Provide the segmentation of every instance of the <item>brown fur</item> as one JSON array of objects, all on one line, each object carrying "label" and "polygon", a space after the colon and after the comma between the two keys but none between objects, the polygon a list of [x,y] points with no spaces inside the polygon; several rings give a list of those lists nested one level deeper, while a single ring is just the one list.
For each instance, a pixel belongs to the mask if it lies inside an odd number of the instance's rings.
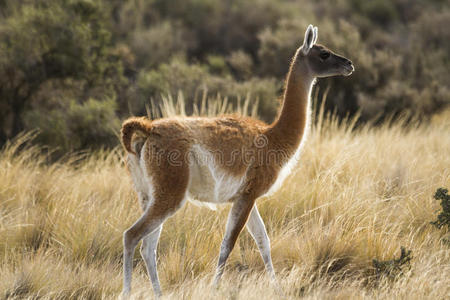
[{"label": "brown fur", "polygon": [[131,143],[133,135],[137,130],[146,135],[150,132],[151,126],[150,121],[144,117],[133,117],[135,118],[130,118],[125,121],[122,125],[121,134],[122,143],[126,150],[132,154],[136,154],[134,150],[131,147]]},{"label": "brown fur", "polygon": [[[166,218],[172,214],[183,204],[190,180],[190,166],[188,156],[190,150],[195,146],[199,146],[210,154],[220,153],[220,156],[214,155],[214,165],[230,177],[245,178],[237,192],[225,200],[233,203],[226,234],[221,247],[216,278],[216,282],[220,278],[227,258],[248,218],[257,198],[266,193],[276,180],[282,168],[294,154],[299,147],[307,127],[309,94],[315,77],[321,77],[339,75],[349,75],[353,69],[350,61],[331,53],[329,61],[321,60],[320,53],[328,50],[322,46],[313,45],[317,36],[317,28],[314,29],[315,36],[311,36],[313,29],[309,26],[304,40],[314,41],[298,49],[291,64],[287,77],[282,106],[278,118],[270,125],[255,119],[233,115],[210,118],[193,117],[160,119],[151,121],[145,118],[131,118],[125,121],[122,128],[122,143],[129,154],[145,160],[145,173],[151,174],[151,183],[154,188],[153,195],[154,200],[142,216],[124,235],[124,245],[128,247],[124,251],[124,270],[128,270],[123,279],[129,289],[131,261],[130,250],[134,248],[138,241],[158,228]],[[269,269],[272,269],[269,249]],[[245,156],[250,153],[250,157]]]}]

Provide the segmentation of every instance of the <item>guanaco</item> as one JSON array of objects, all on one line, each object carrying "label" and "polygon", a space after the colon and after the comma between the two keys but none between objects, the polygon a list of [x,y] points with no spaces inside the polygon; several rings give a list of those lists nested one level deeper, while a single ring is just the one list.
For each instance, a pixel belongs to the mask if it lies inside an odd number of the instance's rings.
[{"label": "guanaco", "polygon": [[265,227],[254,200],[279,187],[298,157],[301,148],[304,143],[309,124],[311,90],[317,78],[339,75],[348,76],[355,70],[351,61],[332,52],[324,46],[317,44],[318,28],[308,25],[302,46],[298,48],[291,62],[286,81],[281,110],[274,122],[270,125],[258,120],[247,117],[228,115],[211,118],[197,117],[177,117],[152,120],[133,117],[124,122],[121,131],[122,143],[128,154],[126,160],[143,213],[140,218],[123,234],[123,297],[131,292],[132,262],[135,248],[142,239],[141,251],[156,297],[161,295],[156,262],[156,249],[164,221],[182,207],[188,199],[215,204],[231,202],[232,206],[227,220],[226,231],[220,249],[214,284],[218,285],[226,262],[242,229],[245,225],[257,244],[268,274],[275,281],[275,274],[271,258],[270,243]]}]

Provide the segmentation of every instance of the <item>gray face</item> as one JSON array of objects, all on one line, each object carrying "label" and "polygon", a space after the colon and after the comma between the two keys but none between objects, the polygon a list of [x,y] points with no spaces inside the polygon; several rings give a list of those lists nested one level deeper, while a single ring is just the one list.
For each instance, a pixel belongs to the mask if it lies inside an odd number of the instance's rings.
[{"label": "gray face", "polygon": [[334,53],[328,49],[324,46],[315,43],[304,57],[307,67],[314,77],[326,77],[340,75],[348,76],[354,71],[354,67],[351,61],[345,58]]}]

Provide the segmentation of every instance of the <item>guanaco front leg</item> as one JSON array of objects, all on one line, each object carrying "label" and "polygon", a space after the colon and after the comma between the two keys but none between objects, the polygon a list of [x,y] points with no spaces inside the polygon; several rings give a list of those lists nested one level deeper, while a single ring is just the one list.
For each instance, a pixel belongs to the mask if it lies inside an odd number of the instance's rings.
[{"label": "guanaco front leg", "polygon": [[252,209],[255,200],[243,197],[240,198],[234,203],[228,216],[225,235],[220,248],[220,251],[216,273],[213,285],[216,287],[218,286],[220,279],[223,273],[226,262],[231,252],[242,229],[246,223],[249,215]]},{"label": "guanaco front leg", "polygon": [[259,250],[267,271],[271,279],[273,286],[279,296],[285,297],[284,293],[276,278],[272,262],[271,256],[270,241],[263,221],[258,211],[256,204],[255,204],[251,212],[248,220],[246,225],[249,232],[255,241]]},{"label": "guanaco front leg", "polygon": [[275,275],[271,257],[270,242],[269,237],[268,237],[264,223],[258,211],[256,204],[255,204],[251,212],[246,226],[249,232],[255,241],[259,250],[267,271],[272,280],[275,280]]}]

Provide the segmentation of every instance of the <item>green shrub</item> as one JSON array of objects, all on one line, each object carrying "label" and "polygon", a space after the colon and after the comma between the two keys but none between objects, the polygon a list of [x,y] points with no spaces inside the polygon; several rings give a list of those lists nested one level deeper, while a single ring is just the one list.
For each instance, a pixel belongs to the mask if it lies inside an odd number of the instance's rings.
[{"label": "green shrub", "polygon": [[192,103],[200,100],[204,93],[214,96],[219,95],[227,98],[232,102],[237,102],[240,97],[242,99],[248,96],[252,99],[252,103],[259,102],[259,115],[266,120],[272,120],[276,112],[277,102],[276,100],[279,89],[279,85],[275,79],[262,79],[254,77],[248,80],[240,82],[235,80],[229,75],[221,76],[215,75],[210,73],[207,66],[200,64],[189,64],[183,59],[178,57],[171,60],[169,63],[160,65],[158,69],[140,73],[137,82],[138,90],[137,92],[138,96],[130,100],[133,113],[139,115],[145,114],[145,106],[152,98],[157,104],[162,100],[162,96],[169,95],[175,96],[182,91],[187,108],[192,107]]},{"label": "green shrub", "polygon": [[389,26],[390,23],[394,22],[398,19],[398,15],[397,8],[394,1],[386,0],[360,1],[351,0],[350,2],[355,11],[366,16],[373,22],[382,26]]},{"label": "green shrub", "polygon": [[441,202],[440,204],[442,208],[442,210],[438,216],[436,221],[430,223],[434,225],[439,229],[445,226],[449,229],[450,229],[450,196],[448,193],[448,189],[440,188],[435,192],[434,198],[436,200],[440,200]]},{"label": "green shrub", "polygon": [[136,58],[136,68],[144,68],[155,67],[162,63],[169,61],[172,56],[177,55],[184,54],[193,47],[192,42],[192,38],[186,30],[182,26],[177,23],[173,23],[166,21],[146,29],[139,29],[132,33],[130,40],[130,47]]},{"label": "green shrub", "polygon": [[[283,78],[287,73],[291,59],[300,43],[302,42],[300,33],[306,28],[308,21],[306,20],[292,19],[283,19],[279,21],[278,25],[275,29],[267,28],[258,35],[260,46],[258,50],[258,58],[260,62],[259,73],[262,77],[268,75]],[[291,38],[298,35],[298,39]]]},{"label": "green shrub", "polygon": [[206,59],[209,72],[212,74],[223,76],[229,75],[229,70],[225,60],[222,56],[218,55],[208,55]]},{"label": "green shrub", "polygon": [[40,133],[37,139],[38,142],[52,147],[56,147],[63,152],[86,149],[96,149],[106,147],[114,147],[117,143],[117,133],[120,127],[120,121],[115,113],[116,103],[114,97],[103,101],[93,99],[89,99],[83,103],[79,103],[74,100],[60,102],[56,108],[49,110],[34,110],[27,113],[25,117],[25,122],[28,129],[38,129]]},{"label": "green shrub", "polygon": [[373,266],[375,270],[375,274],[377,278],[386,277],[390,279],[395,279],[399,276],[403,274],[405,269],[410,267],[410,262],[412,258],[411,254],[411,250],[407,250],[403,247],[401,247],[401,253],[399,258],[390,260],[382,261],[377,260],[373,258]]},{"label": "green shrub", "polygon": [[[6,1],[6,10],[2,11],[2,18],[0,22],[0,97],[3,109],[0,113],[0,141],[13,136],[24,129],[23,114],[37,103],[41,105],[58,90],[68,93],[77,92],[76,97],[82,101],[92,95],[99,94],[113,94],[117,84],[121,82],[121,66],[117,59],[112,53],[110,32],[106,28],[105,16],[100,1],[75,0],[67,1],[42,1],[36,0],[22,2]],[[51,89],[45,90],[49,85]]]},{"label": "green shrub", "polygon": [[236,78],[241,80],[250,78],[253,74],[254,63],[252,57],[248,54],[242,50],[238,50],[233,52],[227,57],[227,61]]},{"label": "green shrub", "polygon": [[178,57],[173,59],[169,63],[161,64],[158,69],[147,71],[143,71],[139,73],[137,80],[138,93],[139,97],[132,105],[134,113],[141,114],[145,112],[144,107],[151,98],[160,99],[161,95],[169,94],[170,95],[175,95],[180,91],[182,91],[186,98],[189,99],[195,98],[202,93],[202,90],[206,89],[206,82],[209,78],[209,74],[206,67],[198,64],[187,64],[184,59]]}]

